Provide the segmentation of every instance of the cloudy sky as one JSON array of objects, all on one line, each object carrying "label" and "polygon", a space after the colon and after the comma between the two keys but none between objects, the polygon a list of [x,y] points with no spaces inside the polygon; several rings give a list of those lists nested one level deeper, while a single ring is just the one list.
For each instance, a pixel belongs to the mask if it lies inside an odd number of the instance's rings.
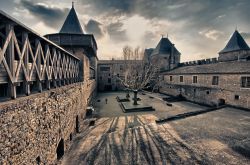
[{"label": "cloudy sky", "polygon": [[[250,45],[250,0],[75,0],[75,8],[85,33],[94,33],[98,46],[98,55],[100,59],[120,58],[123,46],[128,45],[135,47],[148,48],[155,47],[159,41],[162,35],[168,36],[182,54],[181,61],[186,61],[212,57],[217,57],[218,52],[223,49],[230,36],[234,31],[236,27]],[[72,0],[0,0],[0,9],[22,22],[39,33],[43,35],[50,33],[54,33],[59,31],[71,7]]]}]

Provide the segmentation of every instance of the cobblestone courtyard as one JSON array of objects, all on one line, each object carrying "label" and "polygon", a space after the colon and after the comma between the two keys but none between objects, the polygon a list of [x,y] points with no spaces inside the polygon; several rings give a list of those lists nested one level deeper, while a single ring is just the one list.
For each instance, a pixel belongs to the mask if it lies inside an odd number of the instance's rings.
[{"label": "cobblestone courtyard", "polygon": [[[64,156],[60,164],[151,164],[244,164],[250,164],[249,154],[250,138],[250,112],[232,108],[224,108],[219,110],[196,116],[161,124],[156,124],[154,119],[176,115],[181,113],[195,111],[207,108],[206,107],[187,102],[176,102],[171,106],[167,106],[162,99],[163,95],[148,93],[144,95],[139,94],[139,97],[146,103],[154,107],[156,111],[148,112],[143,112],[123,113],[116,99],[116,96],[126,94],[117,92],[111,93],[100,93],[94,106],[96,110],[96,117],[95,125],[88,127],[88,124],[82,126],[82,132],[73,138],[73,144],[70,149]],[[108,100],[106,105],[105,99]]]}]

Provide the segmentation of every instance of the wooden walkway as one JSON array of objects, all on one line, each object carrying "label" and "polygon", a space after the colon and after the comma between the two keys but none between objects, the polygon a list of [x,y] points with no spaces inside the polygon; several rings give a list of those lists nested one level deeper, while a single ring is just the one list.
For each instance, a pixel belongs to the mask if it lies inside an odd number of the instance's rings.
[{"label": "wooden walkway", "polygon": [[74,83],[79,81],[79,70],[80,60],[72,54],[45,38],[36,33],[1,11],[0,12],[0,92],[1,90],[0,97],[9,97],[15,99],[19,93],[29,95],[32,91],[36,91],[40,92],[45,89],[47,90],[53,87],[61,86]]}]

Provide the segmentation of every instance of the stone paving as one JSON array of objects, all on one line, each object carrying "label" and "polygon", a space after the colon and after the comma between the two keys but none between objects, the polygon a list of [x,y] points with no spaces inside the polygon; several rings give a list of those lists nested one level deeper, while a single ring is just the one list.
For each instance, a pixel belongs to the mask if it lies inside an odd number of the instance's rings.
[{"label": "stone paving", "polygon": [[[155,119],[162,117],[206,108],[206,107],[186,102],[175,102],[172,107],[167,106],[161,99],[162,95],[156,94],[139,95],[138,96],[157,110],[153,112],[143,112],[123,113],[115,99],[116,96],[122,94],[118,92],[114,93],[100,93],[98,97],[100,101],[95,103],[95,107],[97,111],[97,119],[94,126],[88,127],[86,123],[83,131],[75,137],[71,147],[59,164],[71,165],[78,164],[157,164],[249,164],[249,157],[243,156],[235,146],[248,146],[250,131],[250,112],[230,108],[226,108],[213,112],[159,125],[155,124]],[[108,101],[106,105],[105,101],[106,97]],[[148,95],[155,97],[152,99]]]},{"label": "stone paving", "polygon": [[[118,92],[114,92],[110,93],[99,93],[98,99],[96,99],[101,101],[95,103],[95,108],[97,112],[98,117],[108,117],[127,116],[136,115],[151,114],[156,117],[160,118],[174,115],[185,112],[189,112],[199,110],[206,108],[206,107],[191,103],[187,102],[175,102],[171,107],[166,105],[166,104],[167,103],[162,100],[163,95],[159,94],[154,94],[148,93],[145,95],[143,95],[139,93],[138,96],[143,102],[145,104],[152,105],[155,110],[156,111],[146,112],[140,112],[124,113],[121,109],[116,99],[116,96],[121,96],[126,95],[125,93]],[[108,101],[107,105],[105,101],[106,97]],[[133,95],[131,92],[130,94],[131,98]],[[152,97],[154,98],[150,98],[150,96]]]}]

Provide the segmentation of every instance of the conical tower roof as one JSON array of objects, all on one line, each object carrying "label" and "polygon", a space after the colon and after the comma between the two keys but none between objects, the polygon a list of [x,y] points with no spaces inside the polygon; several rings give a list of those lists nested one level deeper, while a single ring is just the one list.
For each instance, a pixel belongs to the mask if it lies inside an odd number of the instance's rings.
[{"label": "conical tower roof", "polygon": [[[151,55],[160,54],[169,54],[167,53],[171,52],[172,47],[173,45],[169,39],[167,38],[162,38],[155,49],[154,50]],[[174,46],[174,53],[173,51],[174,55],[178,54],[176,55],[180,55],[180,53]]]},{"label": "conical tower roof", "polygon": [[83,34],[83,31],[80,23],[75,10],[74,7],[73,3],[72,6],[72,7],[62,27],[60,31],[60,33],[76,34]]},{"label": "conical tower roof", "polygon": [[233,51],[242,50],[248,50],[249,48],[249,47],[243,38],[237,30],[236,29],[229,41],[224,49],[219,52],[220,53],[224,53]]}]

